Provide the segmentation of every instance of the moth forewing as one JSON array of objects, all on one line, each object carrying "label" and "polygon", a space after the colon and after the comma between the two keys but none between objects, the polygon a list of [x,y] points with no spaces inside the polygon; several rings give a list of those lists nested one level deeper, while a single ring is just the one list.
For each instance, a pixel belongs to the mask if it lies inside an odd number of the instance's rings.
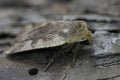
[{"label": "moth forewing", "polygon": [[22,30],[25,32],[23,32],[16,38],[17,40],[15,44],[16,45],[14,45],[9,49],[3,52],[6,54],[10,54],[26,51],[37,49],[53,47],[61,46],[67,43],[67,44],[76,43],[74,42],[79,42],[83,41],[87,39],[89,40],[92,39],[92,34],[87,28],[87,24],[83,21],[45,21],[47,22],[42,22],[37,24],[31,25],[26,26],[26,28]]}]

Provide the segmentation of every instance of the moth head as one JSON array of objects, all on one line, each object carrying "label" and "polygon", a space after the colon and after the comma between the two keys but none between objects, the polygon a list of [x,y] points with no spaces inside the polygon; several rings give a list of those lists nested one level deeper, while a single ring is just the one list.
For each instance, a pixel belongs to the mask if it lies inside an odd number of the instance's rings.
[{"label": "moth head", "polygon": [[82,21],[75,21],[75,24],[73,25],[75,25],[73,29],[71,29],[71,34],[70,38],[67,39],[67,42],[70,43],[79,42],[87,40],[91,43],[92,41],[93,36],[91,32],[91,31],[88,30],[86,22]]},{"label": "moth head", "polygon": [[86,29],[81,37],[81,40],[88,40],[90,44],[91,42],[92,44],[93,36],[92,32],[87,29],[87,31]]},{"label": "moth head", "polygon": [[81,41],[87,40],[91,43],[92,43],[93,37],[93,35],[91,31],[89,30],[88,30],[86,22],[82,21],[80,21],[81,29],[82,31],[80,32],[82,32],[80,37]]}]

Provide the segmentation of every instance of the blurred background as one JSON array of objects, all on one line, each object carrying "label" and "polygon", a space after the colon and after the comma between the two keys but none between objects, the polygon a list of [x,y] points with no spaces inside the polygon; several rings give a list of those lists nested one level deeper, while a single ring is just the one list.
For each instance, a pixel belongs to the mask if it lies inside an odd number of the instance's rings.
[{"label": "blurred background", "polygon": [[[102,43],[106,43],[102,45],[103,47],[114,46],[109,48],[111,49],[109,50],[106,48],[102,48],[97,46],[95,50],[96,50],[93,54],[97,56],[102,56],[106,55],[106,52],[111,53],[107,55],[112,55],[118,53],[120,53],[120,46],[115,47],[117,46],[108,43],[107,41],[111,40],[110,43],[113,39],[115,36],[115,40],[119,39],[116,35],[118,36],[120,32],[120,0],[0,0],[0,54],[7,48],[14,44],[14,40],[16,37],[20,32],[25,25],[33,23],[38,23],[42,21],[55,20],[83,20],[87,22],[89,28],[93,33],[94,34],[99,34],[103,36],[97,36],[96,38],[99,44],[97,45],[101,45]],[[0,77],[2,77],[2,80],[6,80],[10,78],[12,80],[15,74],[15,77],[19,77],[21,78],[18,80],[29,80],[27,79],[31,77],[26,77],[26,72],[22,69],[21,68],[24,67],[25,71],[27,71],[27,67],[22,64],[20,66],[22,67],[17,66],[18,63],[11,62],[4,60],[5,61],[0,60]],[[90,67],[92,63],[84,66],[87,66],[85,70],[83,65],[82,68],[84,73],[80,75],[80,77],[84,75],[85,74],[84,78],[85,76],[86,78],[86,74],[91,74],[91,72],[95,72],[93,74],[97,75],[96,76],[90,75],[93,76],[87,79],[80,79],[83,80],[94,80],[92,79],[99,80],[114,80],[105,77],[114,77],[116,75],[120,74],[120,72],[117,72],[119,68],[120,67],[114,68],[108,68],[104,70],[103,69],[101,70],[102,74],[101,74],[99,69],[95,71],[88,71],[93,69]],[[117,58],[113,56],[112,57],[108,56],[110,57],[106,57],[99,60],[93,60],[96,61],[95,65],[104,65],[104,64],[108,66],[116,64],[115,65],[120,63],[120,58],[118,55]],[[51,74],[47,75],[47,77],[45,73],[46,78],[48,77],[52,79],[44,79],[44,75],[42,79],[39,78],[34,80],[38,80],[55,80],[51,78]],[[37,56],[33,55],[26,56],[31,60],[32,57],[36,59]],[[5,78],[5,73],[6,75],[8,71],[11,75],[7,75],[8,78]],[[73,76],[77,76],[78,77],[79,75],[70,74]],[[109,35],[103,35],[103,33],[107,33]],[[118,43],[116,42],[115,44],[120,44],[120,40]],[[24,59],[25,63],[27,60],[25,57]],[[78,80],[73,78],[74,79],[67,79],[70,80]],[[38,74],[43,75],[43,72]],[[13,64],[16,65],[13,68]],[[23,71],[23,73],[22,73],[18,71]],[[120,80],[120,78],[118,79],[114,79],[116,80]],[[85,63],[90,63],[88,62],[82,62]],[[13,75],[10,73],[12,72],[14,74]],[[85,50],[87,54],[88,52],[87,51]],[[114,37],[113,33],[115,33]],[[107,72],[108,70],[108,74],[106,74]],[[9,71],[10,69],[11,71],[11,72],[10,72]],[[25,79],[20,79],[22,78],[24,78]],[[19,75],[20,73],[21,77]],[[5,67],[6,69],[3,68]],[[1,59],[1,55],[0,56]]]},{"label": "blurred background", "polygon": [[[0,51],[3,51],[4,47],[6,48],[7,45],[10,45],[11,42],[14,37],[20,32],[23,25],[31,23],[37,23],[42,21],[51,20],[57,20],[61,19],[68,20],[66,19],[70,20],[72,19],[85,20],[89,21],[90,20],[99,20],[106,21],[115,20],[119,21],[118,16],[120,16],[120,0],[0,0]],[[113,19],[111,18],[116,17]],[[117,28],[118,30],[118,27]]]}]

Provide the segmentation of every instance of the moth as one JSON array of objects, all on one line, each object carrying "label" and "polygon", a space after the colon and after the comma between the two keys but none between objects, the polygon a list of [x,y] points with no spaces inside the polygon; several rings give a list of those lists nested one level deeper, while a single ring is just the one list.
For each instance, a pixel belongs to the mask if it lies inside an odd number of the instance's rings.
[{"label": "moth", "polygon": [[[17,53],[26,51],[39,49],[48,48],[56,47],[60,46],[62,47],[58,50],[60,51],[55,52],[55,55],[53,57],[48,63],[44,69],[45,72],[51,64],[52,62],[53,64],[54,60],[58,57],[56,56],[63,53],[67,53],[67,52],[72,49],[73,54],[77,54],[76,50],[78,46],[77,47],[77,43],[87,40],[91,43],[93,36],[92,32],[89,30],[88,30],[86,22],[82,21],[66,21],[60,20],[62,21],[47,21],[38,23],[33,25],[31,24],[25,27],[21,33],[16,39],[16,43],[11,47],[7,50],[4,51],[4,54],[17,54]],[[72,63],[74,64],[75,62],[75,55],[73,57]]]}]

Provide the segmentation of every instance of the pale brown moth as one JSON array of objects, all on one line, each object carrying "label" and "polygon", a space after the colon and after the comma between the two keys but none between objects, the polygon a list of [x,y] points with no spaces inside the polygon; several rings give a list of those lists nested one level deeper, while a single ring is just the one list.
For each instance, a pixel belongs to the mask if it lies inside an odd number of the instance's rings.
[{"label": "pale brown moth", "polygon": [[[75,49],[77,45],[72,46],[74,45],[72,44],[79,42],[87,40],[90,42],[92,41],[93,36],[91,32],[91,31],[88,30],[87,25],[84,21],[48,21],[46,22],[42,22],[37,24],[31,25],[26,26],[26,27],[20,35],[16,38],[16,42],[12,47],[5,51],[4,50],[4,54],[15,54],[20,52],[32,50],[37,49],[47,48],[52,47],[62,46],[60,50],[61,51],[55,52],[57,54],[55,55],[68,52],[71,48],[73,49],[73,53],[76,53]],[[47,69],[54,60],[56,57],[57,56],[53,56],[53,57],[49,62],[45,68],[44,70],[48,70]],[[75,56],[73,56],[73,64],[75,61]]]}]

